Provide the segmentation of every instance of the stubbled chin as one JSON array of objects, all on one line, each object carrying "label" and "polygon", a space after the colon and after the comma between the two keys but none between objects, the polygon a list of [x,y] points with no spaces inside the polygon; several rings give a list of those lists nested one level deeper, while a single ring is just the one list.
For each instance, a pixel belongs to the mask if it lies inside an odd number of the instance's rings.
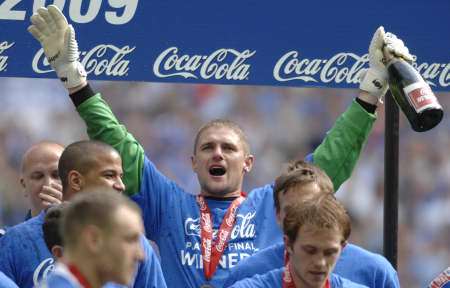
[{"label": "stubbled chin", "polygon": [[321,275],[315,274],[310,273],[310,281],[314,283],[322,282],[325,281],[326,277],[326,275],[324,274]]}]

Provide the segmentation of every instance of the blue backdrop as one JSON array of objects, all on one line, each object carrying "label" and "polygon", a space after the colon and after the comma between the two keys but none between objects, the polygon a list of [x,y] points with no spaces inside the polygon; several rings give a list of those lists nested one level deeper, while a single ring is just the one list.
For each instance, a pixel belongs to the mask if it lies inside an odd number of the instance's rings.
[{"label": "blue backdrop", "polygon": [[38,7],[55,3],[62,8],[70,23],[74,25],[82,54],[81,59],[88,71],[90,79],[164,82],[174,82],[292,86],[357,87],[358,72],[368,66],[367,48],[374,31],[381,25],[404,40],[412,53],[417,56],[415,65],[435,91],[450,90],[450,0],[433,0],[319,1],[285,0],[281,1],[231,0],[227,1],[137,0],[2,0],[0,6],[0,77],[34,77],[51,78],[55,77],[44,57],[39,45],[26,30],[30,23],[29,18]]}]

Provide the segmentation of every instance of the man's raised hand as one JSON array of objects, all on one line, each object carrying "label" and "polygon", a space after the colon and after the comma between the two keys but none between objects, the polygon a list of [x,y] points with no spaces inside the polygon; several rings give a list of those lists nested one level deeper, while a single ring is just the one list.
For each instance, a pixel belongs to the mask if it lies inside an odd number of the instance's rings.
[{"label": "man's raised hand", "polygon": [[79,58],[78,44],[75,38],[75,32],[72,26],[68,24],[66,17],[62,13],[56,5],[49,5],[47,8],[41,7],[31,17],[31,23],[33,24],[28,27],[28,31],[32,34],[35,39],[39,41],[44,50],[47,60],[55,71],[60,79],[64,84],[67,89],[73,88],[86,83],[86,73],[84,68],[78,60]]}]

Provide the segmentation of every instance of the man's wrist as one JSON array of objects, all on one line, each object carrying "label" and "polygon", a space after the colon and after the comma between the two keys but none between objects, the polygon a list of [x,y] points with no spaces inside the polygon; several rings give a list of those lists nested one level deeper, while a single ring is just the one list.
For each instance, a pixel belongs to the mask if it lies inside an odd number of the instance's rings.
[{"label": "man's wrist", "polygon": [[378,103],[380,103],[378,98],[372,95],[365,91],[361,90],[356,100],[366,111],[373,114],[374,113],[378,105]]},{"label": "man's wrist", "polygon": [[69,95],[73,94],[79,91],[88,85],[88,83],[86,79],[84,82],[79,85],[75,87],[71,88],[68,88]]},{"label": "man's wrist", "polygon": [[79,86],[74,88],[70,88],[76,90],[71,93],[69,90],[69,95],[71,99],[75,106],[76,108],[80,105],[85,101],[96,94],[94,92],[88,83],[86,82],[83,86]]}]

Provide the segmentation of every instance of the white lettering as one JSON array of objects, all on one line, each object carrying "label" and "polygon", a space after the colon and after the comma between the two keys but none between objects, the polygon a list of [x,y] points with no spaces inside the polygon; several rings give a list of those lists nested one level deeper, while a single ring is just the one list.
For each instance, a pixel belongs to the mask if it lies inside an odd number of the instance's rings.
[{"label": "white lettering", "polygon": [[[273,71],[273,75],[276,80],[282,82],[297,80],[305,82],[340,83],[355,84],[359,83],[360,73],[368,61],[368,54],[361,56],[351,53],[339,53],[328,59],[300,59],[298,51],[290,51],[280,57],[274,66]],[[419,65],[413,62],[413,65],[430,85],[437,86],[433,80],[437,80],[440,86],[445,87],[450,86],[450,63],[422,63]]]},{"label": "white lettering", "polygon": [[[139,0],[71,0],[70,2],[69,0],[68,17],[71,21],[78,23],[88,23],[94,21],[101,13],[102,2],[105,1],[109,4],[109,6],[104,13],[105,21],[113,25],[122,25],[132,21],[138,6]],[[24,21],[27,16],[27,10],[12,10],[19,3],[23,0],[4,0],[0,5],[0,20],[19,20]],[[44,7],[50,4],[54,4],[63,11],[67,0],[35,0],[33,1],[22,1],[32,5],[32,10],[34,14],[40,7]],[[86,12],[82,14],[82,6],[86,8],[86,2],[88,3]],[[113,10],[109,9],[108,8],[113,8]]]},{"label": "white lettering", "polygon": [[16,5],[22,1],[23,0],[4,0],[4,2],[0,4],[0,19],[3,20],[23,20],[25,19],[26,11],[14,10],[13,9]]},{"label": "white lettering", "polygon": [[33,282],[36,288],[37,287],[38,287],[41,280],[46,278],[49,273],[54,270],[54,262],[55,262],[53,258],[47,258],[41,262],[35,270],[33,274]]},{"label": "white lettering", "polygon": [[33,9],[33,13],[36,13],[39,8],[48,6],[48,5],[52,4],[56,6],[62,11],[64,8],[66,0],[54,0],[50,1],[46,0],[35,0],[34,2]]},{"label": "white lettering", "polygon": [[7,66],[9,57],[5,55],[2,55],[4,51],[5,51],[10,48],[15,44],[15,42],[9,43],[6,41],[0,43],[0,72],[6,71]]},{"label": "white lettering", "polygon": [[69,16],[74,22],[81,23],[88,23],[94,20],[98,14],[100,10],[101,2],[103,1],[89,1],[89,5],[86,14],[84,15],[81,14],[81,7],[83,0],[72,0],[71,2],[70,0],[69,12]]},{"label": "white lettering", "polygon": [[[234,239],[251,239],[255,237],[256,231],[254,221],[255,216],[257,212],[249,212],[245,215],[239,214],[236,215],[236,222],[231,232],[230,241]],[[185,221],[185,235],[195,236],[200,238],[200,218],[187,218]],[[218,232],[218,229],[213,229],[213,239],[215,239]]]},{"label": "white lettering", "polygon": [[[129,70],[129,60],[125,60],[124,57],[134,51],[135,47],[130,48],[130,46],[124,46],[120,48],[113,45],[105,44],[101,44],[87,51],[81,53],[81,62],[84,66],[88,74],[92,73],[97,76],[104,74],[105,75],[118,77],[126,75]],[[52,70],[44,54],[43,49],[40,49],[35,55],[32,62],[32,67],[35,72],[39,74],[50,73]]]},{"label": "white lettering", "polygon": [[111,7],[114,8],[120,9],[122,15],[118,17],[118,14],[115,10],[114,12],[108,11],[105,13],[105,17],[108,23],[115,25],[122,25],[127,23],[131,20],[132,20],[134,16],[137,9],[138,1],[138,0],[110,0],[108,1]]},{"label": "white lettering", "polygon": [[[360,71],[368,60],[368,54],[361,57],[352,53],[340,53],[335,55],[329,59],[303,59],[299,60],[299,53],[296,51],[290,51],[281,57],[274,66],[273,73],[274,78],[278,81],[283,82],[295,80],[299,80],[305,82],[321,82],[325,83],[332,82],[339,83],[343,82],[350,83],[358,83]],[[354,64],[350,67],[344,66],[349,59],[354,60]],[[314,77],[319,74],[318,78]]]},{"label": "white lettering", "polygon": [[[230,253],[222,255],[219,261],[218,266],[222,269],[229,269],[234,267],[240,261],[250,256],[250,254],[246,253]],[[187,251],[182,250],[180,251],[181,261],[182,265],[187,266],[193,266],[198,269],[203,269],[203,258],[201,254],[195,253],[191,253]]]},{"label": "white lettering", "polygon": [[429,64],[429,63],[424,62],[420,64],[413,63],[413,67],[415,67],[418,72],[422,75],[424,79],[429,85],[434,86],[438,85],[432,80],[436,79],[438,80],[437,84],[443,87],[446,87],[450,85],[450,63],[433,63]]},{"label": "white lettering", "polygon": [[196,260],[197,254],[195,254],[191,255],[190,253],[183,250],[181,250],[181,259],[182,265],[192,266],[193,265],[195,260]]},{"label": "white lettering", "polygon": [[[212,78],[217,80],[221,79],[234,80],[247,80],[250,73],[250,65],[244,62],[254,55],[256,51],[245,50],[241,52],[233,49],[219,49],[208,55],[178,55],[178,47],[170,47],[161,53],[156,59],[153,66],[153,73],[160,78],[165,78],[179,76],[186,79],[190,78],[199,79],[197,78],[208,79]],[[226,60],[232,56],[232,60]]]}]

